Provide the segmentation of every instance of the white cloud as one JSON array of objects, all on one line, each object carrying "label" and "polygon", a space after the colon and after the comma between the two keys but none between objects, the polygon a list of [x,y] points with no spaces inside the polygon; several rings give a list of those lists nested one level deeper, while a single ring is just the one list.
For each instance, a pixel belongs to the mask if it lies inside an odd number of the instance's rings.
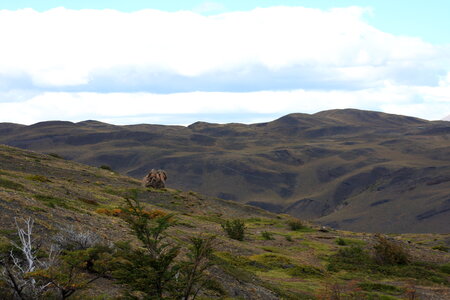
[{"label": "white cloud", "polygon": [[[315,112],[326,109],[352,107],[412,115],[428,119],[438,119],[450,112],[450,48],[432,45],[414,37],[395,36],[381,31],[367,24],[363,18],[368,9],[356,7],[334,9],[327,11],[298,7],[273,7],[245,12],[237,12],[206,16],[191,11],[169,12],[150,10],[127,13],[110,10],[85,10],[77,11],[60,8],[41,13],[30,9],[15,11],[0,10],[0,121],[13,121],[27,124],[50,119],[79,120],[90,119],[113,120],[123,123],[151,118],[166,123],[185,123],[185,116],[216,114],[243,115],[242,123],[260,119],[258,115],[271,116],[294,112]],[[209,2],[204,8],[219,9]]]},{"label": "white cloud", "polygon": [[[167,124],[185,125],[198,120],[199,116],[221,116],[221,122],[238,122],[250,123],[256,120],[269,120],[282,115],[294,112],[314,113],[323,110],[339,108],[353,108],[377,110],[392,113],[414,116],[432,120],[440,119],[444,113],[450,108],[450,98],[444,95],[450,95],[450,87],[421,88],[404,86],[395,86],[387,82],[383,88],[373,88],[355,91],[336,90],[330,91],[309,91],[305,90],[283,91],[266,91],[245,93],[207,92],[199,92],[168,94],[130,93],[75,93],[59,92],[43,93],[25,101],[12,103],[0,103],[0,120],[28,124],[48,120],[64,120],[79,121],[87,119],[95,119],[120,124],[159,122]],[[236,115],[241,118],[236,120]]]},{"label": "white cloud", "polygon": [[[146,10],[130,13],[124,13],[112,10],[85,10],[77,11],[60,8],[41,13],[30,9],[15,11],[0,11],[0,37],[2,44],[0,51],[0,74],[21,74],[30,78],[35,87],[86,86],[96,89],[97,76],[110,74],[108,78],[125,87],[131,84],[126,78],[119,79],[124,71],[138,75],[142,90],[154,74],[165,74],[169,81],[173,76],[183,76],[189,85],[191,79],[208,75],[217,81],[232,82],[227,85],[230,92],[236,84],[232,79],[237,72],[241,77],[254,76],[252,69],[264,69],[267,74],[264,82],[270,82],[274,76],[295,76],[300,72],[316,71],[317,76],[310,79],[323,82],[323,74],[327,74],[327,81],[356,81],[375,86],[380,80],[388,78],[395,81],[407,80],[411,75],[409,70],[419,67],[435,72],[449,67],[448,57],[444,62],[442,52],[449,53],[449,49],[439,49],[416,38],[393,36],[368,25],[362,18],[367,9],[355,7],[333,9],[329,11],[298,7],[273,7],[244,12],[237,12],[208,16],[186,11],[168,13],[155,10]],[[438,82],[437,74],[427,80]],[[296,88],[306,88],[298,81]]]}]

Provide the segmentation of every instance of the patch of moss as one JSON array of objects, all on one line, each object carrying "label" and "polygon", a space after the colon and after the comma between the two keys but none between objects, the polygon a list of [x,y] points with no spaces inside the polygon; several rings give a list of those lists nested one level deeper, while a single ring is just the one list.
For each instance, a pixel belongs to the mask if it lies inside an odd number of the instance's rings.
[{"label": "patch of moss", "polygon": [[26,177],[27,179],[32,181],[45,183],[46,182],[50,182],[50,180],[46,177],[42,175],[31,175]]},{"label": "patch of moss", "polygon": [[274,240],[275,238],[273,237],[273,233],[267,231],[263,231],[262,233],[261,231],[261,238],[264,240]]},{"label": "patch of moss", "polygon": [[1,187],[14,190],[21,191],[25,189],[23,185],[9,180],[8,179],[0,178],[0,187]]},{"label": "patch of moss", "polygon": [[334,255],[329,258],[329,262],[327,267],[329,271],[336,272],[341,270],[345,270],[355,272],[361,272],[373,274],[377,274],[384,277],[389,276],[401,278],[412,278],[425,281],[429,281],[441,284],[449,285],[446,274],[443,273],[437,265],[430,264],[416,263],[391,265],[387,264],[380,264],[363,249],[357,246],[352,246],[341,249]]},{"label": "patch of moss", "polygon": [[443,265],[442,265],[439,267],[440,271],[446,274],[450,274],[450,263],[448,263]]},{"label": "patch of moss", "polygon": [[278,268],[287,269],[285,268],[290,268],[294,266],[291,262],[290,259],[285,256],[279,255],[280,254],[268,253],[263,253],[265,254],[254,255],[250,257],[250,260],[255,261],[266,267],[270,269]]},{"label": "patch of moss", "polygon": [[66,203],[67,201],[68,200],[48,195],[37,194],[33,197],[37,200],[42,202],[47,206],[52,207],[50,208],[60,207],[68,209],[72,208]]},{"label": "patch of moss", "polygon": [[444,245],[440,245],[432,247],[432,249],[437,250],[444,252],[449,252],[450,250],[450,248]]},{"label": "patch of moss", "polygon": [[204,221],[211,222],[215,223],[220,224],[224,223],[224,219],[219,216],[216,214],[210,214],[206,215],[195,215],[194,217],[199,220]]},{"label": "patch of moss", "polygon": [[295,267],[288,269],[287,273],[291,276],[294,277],[298,277],[302,278],[307,277],[321,277],[324,275],[322,270],[319,269],[315,267],[311,266],[304,265],[300,266],[295,266]]},{"label": "patch of moss", "polygon": [[393,295],[398,295],[403,294],[405,290],[401,288],[394,286],[385,284],[377,283],[366,282],[362,283],[357,284],[362,290],[370,292],[380,292]]}]

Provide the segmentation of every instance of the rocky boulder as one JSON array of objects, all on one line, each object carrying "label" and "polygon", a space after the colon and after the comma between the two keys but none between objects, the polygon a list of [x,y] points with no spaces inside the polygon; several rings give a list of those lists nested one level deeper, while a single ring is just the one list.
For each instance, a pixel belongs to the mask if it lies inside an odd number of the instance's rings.
[{"label": "rocky boulder", "polygon": [[163,170],[158,170],[152,169],[143,179],[143,186],[145,187],[149,187],[159,189],[165,188],[165,182],[167,179],[167,173]]}]

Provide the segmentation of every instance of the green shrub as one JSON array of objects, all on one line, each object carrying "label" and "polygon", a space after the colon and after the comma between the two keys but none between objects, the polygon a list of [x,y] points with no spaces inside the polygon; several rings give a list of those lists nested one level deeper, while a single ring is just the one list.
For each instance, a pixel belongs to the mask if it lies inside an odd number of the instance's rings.
[{"label": "green shrub", "polygon": [[345,240],[342,238],[337,238],[335,241],[337,245],[343,246],[348,245],[346,241],[347,240]]},{"label": "green shrub", "polygon": [[291,236],[287,235],[286,237],[285,235],[286,240],[290,242],[294,241],[293,240]]},{"label": "green shrub", "polygon": [[273,234],[269,232],[265,231],[261,232],[261,235],[264,240],[274,240]]},{"label": "green shrub", "polygon": [[221,225],[224,231],[227,233],[228,237],[229,237],[236,240],[241,241],[244,239],[245,231],[246,227],[244,221],[237,219],[233,220],[228,220],[223,224]]},{"label": "green shrub", "polygon": [[403,293],[404,289],[394,286],[385,284],[377,283],[359,283],[358,285],[362,290],[370,292],[380,292],[388,294],[399,295]]},{"label": "green shrub", "polygon": [[377,243],[374,247],[375,253],[375,259],[378,264],[385,265],[404,265],[409,263],[410,261],[409,255],[404,248],[403,248],[398,244],[392,241],[390,241],[385,237],[381,235],[376,235]]},{"label": "green shrub", "polygon": [[291,276],[294,277],[308,277],[312,276],[315,277],[319,277],[323,276],[323,272],[319,269],[315,267],[311,266],[305,266],[307,265],[303,266],[296,266],[293,268],[288,269],[287,273]]},{"label": "green shrub", "polygon": [[288,225],[291,230],[298,230],[302,229],[306,227],[302,221],[298,219],[293,219],[289,221],[288,220]]},{"label": "green shrub", "polygon": [[32,176],[28,176],[27,179],[38,182],[50,182],[50,180],[46,177],[42,175],[30,175]]},{"label": "green shrub", "polygon": [[439,269],[440,269],[440,271],[446,274],[450,274],[450,263],[446,263],[448,264],[441,265]]},{"label": "green shrub", "polygon": [[0,187],[6,188],[14,190],[19,190],[19,191],[24,189],[24,186],[20,184],[6,179],[0,178]]},{"label": "green shrub", "polygon": [[61,159],[65,159],[63,157],[56,153],[48,153],[48,155],[53,157],[56,158]]},{"label": "green shrub", "polygon": [[36,194],[38,195],[34,195],[34,198],[42,202],[46,205],[52,208],[59,207],[66,208],[70,208],[65,202],[66,200],[64,199],[55,197],[48,195]]},{"label": "green shrub", "polygon": [[359,246],[351,246],[344,248],[340,249],[336,254],[330,257],[329,263],[327,268],[331,271],[338,271],[342,269],[345,270],[361,270],[367,269],[372,262],[373,261],[368,252],[363,249]]},{"label": "green shrub", "polygon": [[432,249],[441,251],[445,252],[449,252],[450,248],[444,245],[440,245],[432,247]]},{"label": "green shrub", "polygon": [[113,170],[110,166],[106,165],[102,165],[98,168],[110,171],[114,171]]},{"label": "green shrub", "polygon": [[266,254],[255,255],[249,258],[263,267],[265,267],[269,269],[285,269],[294,267],[294,266],[291,261],[287,257],[280,255],[279,255],[272,253],[264,253]]}]

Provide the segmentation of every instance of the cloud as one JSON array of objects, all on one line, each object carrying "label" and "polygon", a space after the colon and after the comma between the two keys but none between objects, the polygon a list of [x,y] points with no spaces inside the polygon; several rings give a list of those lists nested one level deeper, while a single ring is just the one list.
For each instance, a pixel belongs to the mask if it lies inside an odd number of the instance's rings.
[{"label": "cloud", "polygon": [[156,123],[186,125],[200,120],[214,122],[239,122],[248,123],[266,121],[294,112],[314,113],[323,110],[339,108],[353,108],[377,110],[392,113],[415,116],[427,119],[441,119],[450,106],[450,99],[445,96],[450,94],[450,87],[434,87],[422,88],[403,86],[395,86],[387,83],[381,88],[372,88],[355,91],[338,90],[322,91],[295,90],[291,91],[265,91],[240,93],[218,92],[197,92],[166,94],[136,93],[85,93],[49,92],[37,95],[25,101],[0,103],[0,120],[28,124],[48,120],[63,120],[80,121],[88,119],[95,119],[116,124],[147,123]]},{"label": "cloud", "polygon": [[[195,120],[246,122],[266,120],[292,112],[315,112],[326,109],[351,107],[411,115],[429,119],[439,119],[450,112],[450,46],[434,46],[416,37],[396,36],[379,30],[367,24],[363,17],[370,11],[359,6],[326,10],[297,7],[272,7],[243,12],[234,12],[206,16],[192,11],[166,12],[155,10],[145,10],[129,13],[107,10],[71,10],[59,8],[40,13],[30,9],[14,11],[0,10],[0,120],[29,124],[50,119],[73,120],[98,119],[119,124],[139,122],[157,122],[186,125]],[[202,9],[220,9],[212,3],[206,2]]]},{"label": "cloud", "polygon": [[141,91],[163,93],[184,92],[201,90],[234,92],[239,91],[333,88],[349,89],[380,86],[385,79],[402,84],[427,85],[437,85],[441,76],[448,72],[450,64],[448,57],[449,49],[431,45],[417,38],[390,35],[368,25],[363,19],[366,9],[355,7],[333,9],[328,11],[298,7],[272,7],[243,12],[235,12],[209,16],[187,11],[171,12],[149,10],[127,13],[110,10],[84,10],[78,11],[59,8],[40,13],[30,9],[14,11],[0,11],[0,37],[2,44],[0,51],[0,75],[11,79],[2,89],[22,87],[44,90],[89,91],[104,91],[111,87],[115,91]]}]

